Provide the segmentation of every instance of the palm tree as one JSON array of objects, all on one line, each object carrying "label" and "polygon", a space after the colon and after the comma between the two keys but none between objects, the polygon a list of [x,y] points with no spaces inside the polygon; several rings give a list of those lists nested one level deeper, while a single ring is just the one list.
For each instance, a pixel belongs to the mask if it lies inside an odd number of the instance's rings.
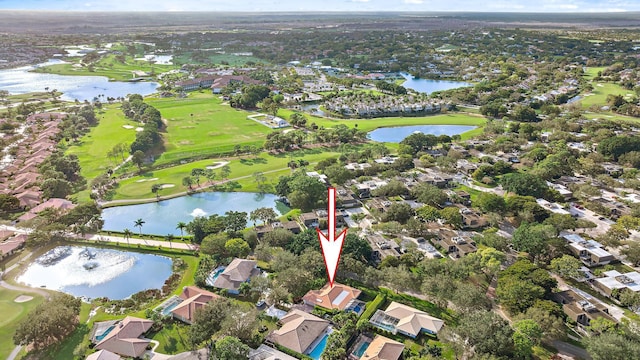
[{"label": "palm tree", "polygon": [[134,226],[137,227],[139,227],[140,233],[141,238],[142,236],[142,235],[141,231],[142,227],[145,222],[145,221],[140,218],[134,222]]},{"label": "palm tree", "polygon": [[181,237],[184,242],[184,237],[183,232],[185,228],[186,230],[187,224],[183,222],[178,222],[176,229],[179,229],[181,233]]},{"label": "palm tree", "polygon": [[170,244],[170,248],[172,248],[172,243],[171,241],[173,240],[174,236],[173,234],[167,234],[165,237],[165,238],[169,243]]},{"label": "palm tree", "polygon": [[153,192],[156,196],[157,200],[159,200],[159,192],[162,188],[163,187],[159,184],[153,184],[151,188],[152,194]]},{"label": "palm tree", "polygon": [[132,234],[132,231],[130,229],[126,228],[123,230],[124,236],[124,237],[127,241],[128,245],[130,245],[129,240]]}]

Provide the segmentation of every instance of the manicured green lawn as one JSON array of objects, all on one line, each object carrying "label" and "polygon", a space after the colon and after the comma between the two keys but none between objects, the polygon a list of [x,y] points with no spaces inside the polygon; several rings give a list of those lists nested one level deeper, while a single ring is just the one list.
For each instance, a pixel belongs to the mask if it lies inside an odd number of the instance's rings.
[{"label": "manicured green lawn", "polygon": [[34,72],[46,73],[50,73],[62,75],[104,76],[111,80],[124,81],[138,77],[133,75],[133,71],[141,71],[149,73],[154,72],[156,74],[176,68],[176,65],[164,65],[152,64],[146,61],[135,60],[131,57],[127,56],[124,63],[120,63],[115,59],[115,55],[108,55],[97,62],[94,66],[94,71],[89,71],[89,67],[74,67],[74,63],[57,64],[38,68]]},{"label": "manicured green lawn", "polygon": [[[37,294],[25,293],[0,288],[0,313],[3,316],[0,316],[0,359],[6,359],[14,348],[13,336],[18,325],[28,314],[32,310],[43,301],[43,298]],[[31,296],[34,298],[28,302],[20,303],[13,302],[21,294]]]},{"label": "manicured green lawn", "polygon": [[603,106],[607,104],[606,99],[608,95],[621,95],[625,96],[628,94],[633,94],[633,91],[625,89],[621,86],[616,84],[604,82],[595,82],[595,80],[592,84],[594,89],[592,93],[594,94],[589,96],[582,95],[583,97],[581,101],[583,108],[587,108],[593,105]]},{"label": "manicured green lawn", "polygon": [[232,151],[235,145],[251,145],[262,147],[267,134],[273,130],[257,122],[247,119],[249,112],[235,109],[226,104],[222,104],[222,99],[206,91],[189,93],[189,97],[182,99],[171,98],[157,99],[149,99],[148,102],[159,110],[166,121],[167,127],[165,135],[165,151],[157,161],[157,165],[169,162],[201,155],[207,155]]},{"label": "manicured green lawn", "polygon": [[584,113],[583,115],[588,119],[604,119],[613,121],[636,122],[640,122],[640,118],[622,115],[611,112],[602,112],[600,113]]},{"label": "manicured green lawn", "polygon": [[160,343],[156,351],[167,354],[174,354],[186,351],[188,350],[188,328],[189,326],[178,321],[175,321],[168,324],[165,324],[161,331],[154,334],[151,338],[158,341]]},{"label": "manicured green lawn", "polygon": [[[113,158],[109,158],[107,154],[113,147],[119,143],[125,143],[129,145],[135,140],[136,133],[135,128],[142,126],[138,123],[127,119],[122,112],[119,105],[114,104],[105,106],[105,111],[98,115],[99,123],[96,127],[91,128],[90,132],[67,150],[67,154],[76,154],[79,158],[81,169],[81,175],[89,181],[94,178],[119,164],[121,159],[115,162]],[[131,129],[122,128],[126,125],[135,127]],[[129,155],[125,153],[125,157]]]},{"label": "manicured green lawn", "polygon": [[603,71],[607,68],[605,67],[590,67],[586,69],[585,76],[588,80],[591,80],[597,76],[598,72]]},{"label": "manicured green lawn", "polygon": [[[308,118],[308,124],[315,122],[319,126],[323,126],[327,128],[342,124],[352,127],[357,126],[359,130],[371,131],[381,127],[390,127],[416,125],[459,125],[484,126],[486,120],[484,117],[461,113],[447,113],[445,114],[439,114],[421,117],[393,117],[366,119],[342,119],[338,120],[323,118],[307,114],[303,114]],[[295,111],[281,108],[278,115],[286,119],[288,119]]]},{"label": "manicured green lawn", "polygon": [[[304,159],[312,163],[316,162],[330,156],[338,156],[338,153],[321,149],[314,149],[275,156],[263,153],[258,158],[250,157],[231,160],[229,164],[231,171],[229,179],[234,179],[247,176],[239,181],[242,186],[238,191],[251,191],[256,189],[252,175],[256,172],[263,172],[273,183],[279,176],[290,172],[287,166],[291,156],[295,159]],[[190,176],[192,168],[205,168],[225,159],[209,159],[149,172],[142,175],[123,180],[117,190],[113,200],[152,198],[156,196],[150,191],[153,184],[174,184],[174,187],[164,189],[160,191],[160,196],[164,196],[183,192],[188,189],[182,185],[182,178]],[[205,186],[208,182],[206,178],[201,178],[200,184]],[[155,179],[159,180],[139,182],[140,180]],[[265,173],[269,171],[275,171],[272,173]],[[219,169],[214,171],[219,173]]]}]

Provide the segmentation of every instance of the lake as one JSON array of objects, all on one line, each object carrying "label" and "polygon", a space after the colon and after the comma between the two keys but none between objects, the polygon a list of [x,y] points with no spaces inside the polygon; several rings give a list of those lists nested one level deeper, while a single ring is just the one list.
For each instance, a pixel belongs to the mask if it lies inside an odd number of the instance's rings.
[{"label": "lake", "polygon": [[33,287],[45,287],[49,289],[61,291],[79,297],[86,297],[90,298],[107,297],[111,299],[124,299],[140,291],[151,289],[161,289],[165,281],[172,273],[172,260],[167,257],[141,253],[91,247],[71,246],[61,246],[53,249],[48,253],[36,259],[31,263],[23,274],[16,280]]},{"label": "lake", "polygon": [[472,86],[472,84],[464,82],[443,80],[438,80],[415,78],[410,75],[405,73],[401,73],[402,76],[405,77],[406,81],[402,83],[403,87],[414,90],[420,92],[429,94],[433,92],[446,90],[463,87]]},{"label": "lake", "polygon": [[380,142],[389,142],[398,143],[410,135],[415,132],[421,132],[425,134],[442,135],[450,135],[448,136],[457,135],[475,129],[475,126],[453,125],[417,125],[413,126],[387,127],[377,129],[369,133],[368,137],[372,140]]},{"label": "lake", "polygon": [[[241,211],[249,213],[254,210],[263,207],[272,208],[281,215],[289,211],[285,205],[277,201],[278,197],[272,194],[266,194],[235,192],[204,192],[152,203],[114,207],[103,209],[102,216],[105,222],[103,227],[104,231],[123,231],[126,227],[135,233],[139,233],[139,228],[134,227],[134,221],[141,217],[145,222],[142,228],[142,232],[148,234],[165,235],[169,234],[180,235],[180,231],[176,227],[178,222],[188,223],[197,216],[209,216],[213,214],[223,215],[228,211]],[[248,226],[253,224],[248,222]]]},{"label": "lake", "polygon": [[108,77],[98,76],[75,76],[28,72],[38,67],[64,63],[60,60],[50,60],[45,63],[36,65],[4,70],[0,70],[0,90],[7,90],[11,94],[21,94],[33,92],[43,92],[46,86],[51,90],[56,89],[63,93],[61,99],[72,101],[76,100],[82,101],[86,100],[91,101],[100,95],[104,95],[101,101],[106,102],[106,97],[123,97],[135,93],[143,95],[154,93],[159,85],[154,82],[136,82],[108,81]]}]

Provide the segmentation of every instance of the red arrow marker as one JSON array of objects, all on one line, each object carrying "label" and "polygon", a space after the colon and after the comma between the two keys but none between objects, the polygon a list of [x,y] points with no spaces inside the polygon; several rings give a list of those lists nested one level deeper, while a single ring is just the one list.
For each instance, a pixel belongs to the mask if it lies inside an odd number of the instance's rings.
[{"label": "red arrow marker", "polygon": [[319,241],[321,246],[330,285],[332,288],[334,281],[336,272],[344,240],[346,236],[347,229],[343,230],[336,238],[336,188],[328,188],[328,237],[323,234],[319,229],[317,229]]}]

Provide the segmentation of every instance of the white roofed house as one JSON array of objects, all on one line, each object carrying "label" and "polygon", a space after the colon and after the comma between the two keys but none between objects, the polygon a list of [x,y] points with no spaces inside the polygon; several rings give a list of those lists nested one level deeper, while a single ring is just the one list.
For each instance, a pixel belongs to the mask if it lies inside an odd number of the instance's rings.
[{"label": "white roofed house", "polygon": [[606,294],[606,295],[611,296],[613,291],[617,289],[620,290],[627,289],[634,292],[640,292],[640,273],[635,271],[622,274],[616,270],[611,270],[603,273],[603,277],[597,278],[593,280],[593,285]]},{"label": "white roofed house", "polygon": [[562,236],[568,243],[569,248],[574,255],[578,256],[583,263],[589,267],[609,264],[612,261],[616,260],[616,257],[604,249],[603,245],[594,240],[587,240],[576,234],[567,234]]}]

